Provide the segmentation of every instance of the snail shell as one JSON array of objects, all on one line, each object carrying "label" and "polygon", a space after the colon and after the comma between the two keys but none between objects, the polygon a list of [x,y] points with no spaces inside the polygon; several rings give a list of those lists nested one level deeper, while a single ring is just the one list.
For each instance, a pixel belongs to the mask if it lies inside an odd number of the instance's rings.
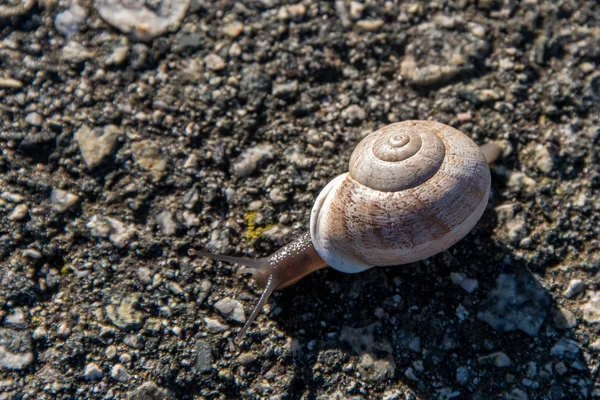
[{"label": "snail shell", "polygon": [[355,149],[350,158],[349,172],[338,176],[325,187],[318,197],[311,212],[310,229],[311,239],[317,253],[329,266],[347,273],[357,273],[373,267],[405,264],[424,259],[445,250],[467,235],[481,217],[488,202],[491,178],[488,163],[479,147],[465,134],[447,125],[431,121],[406,121],[386,126],[368,135]]}]

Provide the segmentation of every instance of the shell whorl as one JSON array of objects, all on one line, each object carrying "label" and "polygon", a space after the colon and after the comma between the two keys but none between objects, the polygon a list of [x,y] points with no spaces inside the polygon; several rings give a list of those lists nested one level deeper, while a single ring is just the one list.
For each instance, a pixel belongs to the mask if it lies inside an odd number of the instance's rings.
[{"label": "shell whorl", "polygon": [[341,175],[329,183],[319,195],[311,213],[311,239],[318,254],[332,267],[345,272],[359,272],[374,266],[400,265],[424,259],[445,250],[464,237],[477,223],[487,204],[490,187],[490,174],[488,165],[479,148],[472,140],[459,131],[446,125],[430,121],[405,121],[386,126],[367,136],[355,149],[350,159],[349,173]]}]

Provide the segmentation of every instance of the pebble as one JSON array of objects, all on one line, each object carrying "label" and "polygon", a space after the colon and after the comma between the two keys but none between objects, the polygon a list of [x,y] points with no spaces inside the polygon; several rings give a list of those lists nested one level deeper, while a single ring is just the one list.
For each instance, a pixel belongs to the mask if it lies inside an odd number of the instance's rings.
[{"label": "pebble", "polygon": [[35,340],[41,340],[46,338],[48,333],[47,334],[47,330],[42,326],[38,326],[33,332],[32,337]]},{"label": "pebble", "polygon": [[581,280],[577,279],[574,279],[569,282],[569,286],[567,288],[564,293],[564,297],[571,298],[584,291],[586,287],[585,283]]},{"label": "pebble", "polygon": [[149,171],[154,182],[160,181],[164,175],[166,170],[167,164],[166,160],[162,158],[159,146],[151,140],[143,140],[138,142],[132,143],[131,148],[135,163],[142,168]]},{"label": "pebble", "polygon": [[61,57],[64,61],[76,64],[82,63],[91,58],[92,58],[93,54],[88,51],[79,43],[75,41],[69,41],[62,49]]},{"label": "pebble", "polygon": [[153,382],[145,382],[133,391],[129,392],[128,396],[128,400],[171,400],[175,398],[172,393],[166,390],[159,387]]},{"label": "pebble", "polygon": [[460,286],[469,293],[473,293],[474,291],[478,289],[478,280],[469,278],[463,273],[453,272],[450,276],[453,283]]},{"label": "pebble", "polygon": [[496,288],[490,291],[481,306],[476,318],[489,324],[494,329],[501,332],[507,332],[519,329],[531,336],[536,336],[546,316],[550,301],[550,296],[531,274],[523,269],[514,274],[502,274],[497,277]]},{"label": "pebble", "polygon": [[232,38],[236,38],[243,32],[244,26],[241,22],[237,21],[234,21],[229,23],[223,27],[223,33],[229,37]]},{"label": "pebble", "polygon": [[581,307],[583,319],[590,323],[595,323],[600,322],[600,292],[593,292],[590,297],[590,300]]},{"label": "pebble", "polygon": [[105,355],[108,360],[112,360],[116,355],[117,354],[117,350],[115,346],[113,345],[111,345],[106,348]]},{"label": "pebble", "polygon": [[456,380],[458,384],[463,385],[463,386],[467,384],[469,379],[469,368],[465,366],[462,366],[457,368],[456,375]]},{"label": "pebble", "polygon": [[589,349],[593,351],[598,352],[600,351],[600,339],[598,339],[594,341],[594,342],[589,345]]},{"label": "pebble", "polygon": [[577,318],[572,312],[565,308],[561,307],[555,311],[553,316],[553,320],[554,324],[557,329],[569,329],[574,328],[577,324]]},{"label": "pebble", "polygon": [[152,278],[150,269],[147,267],[141,267],[137,269],[138,279],[139,277],[141,283],[145,285],[150,285],[152,282]]},{"label": "pebble", "polygon": [[572,359],[576,358],[580,351],[580,346],[576,341],[569,339],[564,338],[560,338],[550,350],[550,354],[562,357],[566,357]]},{"label": "pebble", "polygon": [[43,123],[43,118],[40,114],[36,112],[33,112],[26,115],[25,120],[28,123],[33,126],[41,126]]},{"label": "pebble", "polygon": [[57,335],[59,337],[64,339],[71,335],[71,331],[67,323],[62,323],[58,326]]},{"label": "pebble", "polygon": [[356,24],[358,27],[367,31],[376,31],[378,30],[384,25],[384,21],[379,19],[367,19],[363,20],[359,20]]},{"label": "pebble", "polygon": [[129,47],[125,46],[116,47],[110,55],[109,54],[103,63],[107,66],[113,66],[111,65],[119,66],[123,64],[127,57],[129,51]]},{"label": "pebble", "polygon": [[16,221],[20,221],[26,218],[28,214],[29,207],[25,204],[20,204],[16,206],[15,206],[11,213],[9,214],[8,218],[11,220]]},{"label": "pebble", "polygon": [[245,352],[239,355],[237,359],[237,362],[241,365],[248,365],[254,362],[258,359],[258,354],[254,352]]},{"label": "pebble", "polygon": [[55,189],[51,191],[50,201],[54,210],[60,213],[67,211],[71,207],[75,205],[79,200],[79,196],[67,191],[59,189]]},{"label": "pebble", "polygon": [[520,206],[516,203],[511,203],[509,204],[504,204],[495,208],[498,218],[498,234],[501,241],[507,244],[513,244],[517,243],[527,235],[527,229],[525,217],[522,212],[518,212]]},{"label": "pebble", "polygon": [[287,7],[287,11],[290,17],[293,18],[303,17],[305,15],[306,11],[306,6],[302,4],[296,4],[294,5],[290,5]]},{"label": "pebble", "polygon": [[5,328],[0,328],[0,367],[9,370],[21,370],[26,368],[33,363],[34,359],[30,332],[26,330],[16,330]]},{"label": "pebble", "polygon": [[108,125],[104,127],[91,129],[86,125],[82,125],[75,134],[74,138],[78,143],[81,154],[88,168],[93,169],[102,163],[108,156],[112,155],[116,148],[118,139],[122,134],[121,129],[114,125]]},{"label": "pebble", "polygon": [[269,196],[270,200],[275,204],[280,204],[286,202],[287,200],[286,194],[282,192],[280,188],[275,188],[270,191]]},{"label": "pebble", "polygon": [[106,217],[98,215],[94,215],[86,225],[93,237],[108,238],[117,248],[125,248],[135,233],[135,229],[131,226],[126,225],[120,221],[110,217]]},{"label": "pebble", "polygon": [[112,378],[119,382],[124,383],[128,382],[130,378],[130,376],[125,367],[121,364],[115,364],[111,369],[111,374],[110,374]]},{"label": "pebble", "polygon": [[0,195],[0,199],[13,203],[19,203],[23,201],[23,196],[19,194],[7,192],[2,192]]},{"label": "pebble", "polygon": [[504,368],[510,366],[512,363],[511,359],[503,352],[496,352],[479,358],[478,361],[481,363],[486,363],[490,362],[497,367]]},{"label": "pebble", "polygon": [[552,156],[550,152],[546,146],[539,144],[535,147],[535,162],[538,169],[545,174],[549,174],[554,168],[554,161]]},{"label": "pebble", "polygon": [[102,379],[103,375],[102,371],[96,363],[92,362],[86,365],[84,369],[84,373],[83,375],[84,379],[89,380],[98,380]]},{"label": "pebble", "polygon": [[357,1],[351,1],[350,4],[349,14],[352,19],[358,19],[361,17],[365,7],[365,5]]},{"label": "pebble", "polygon": [[177,226],[176,222],[173,219],[172,212],[165,210],[155,216],[155,220],[159,227],[162,233],[166,236],[171,236],[175,234]]},{"label": "pebble", "polygon": [[216,319],[212,319],[207,317],[204,319],[207,329],[208,332],[213,334],[218,333],[224,332],[230,328],[228,325],[222,323]]},{"label": "pebble", "polygon": [[356,105],[350,105],[342,111],[341,116],[344,121],[349,125],[357,125],[361,123],[366,117],[366,113],[360,106]]},{"label": "pebble", "polygon": [[94,6],[103,20],[124,33],[129,34],[133,39],[143,41],[149,41],[157,37],[166,33],[171,26],[179,24],[185,16],[190,4],[190,0],[162,0],[160,8],[160,13],[156,13],[148,8],[144,6],[144,2],[115,0],[94,0]]},{"label": "pebble", "polygon": [[37,260],[42,258],[42,253],[36,249],[34,249],[28,248],[30,249],[25,249],[23,252],[23,256],[35,260]]},{"label": "pebble", "polygon": [[23,87],[23,83],[20,81],[16,79],[8,78],[0,78],[0,88],[19,89]]},{"label": "pebble", "polygon": [[142,326],[144,319],[144,314],[140,311],[135,309],[134,306],[138,301],[138,299],[134,294],[125,298],[116,306],[112,304],[106,306],[105,311],[108,318],[114,325],[124,330],[131,330],[140,328]]},{"label": "pebble", "polygon": [[241,323],[245,323],[246,319],[243,307],[241,303],[229,297],[225,297],[214,304],[215,309],[217,309],[225,318]]},{"label": "pebble", "polygon": [[205,62],[207,68],[213,71],[219,71],[223,70],[226,66],[226,64],[224,60],[219,56],[215,54],[210,54],[204,58],[204,62]]},{"label": "pebble", "polygon": [[274,148],[271,144],[260,144],[242,152],[232,167],[233,173],[239,177],[243,177],[249,175],[255,171],[259,163],[265,160],[273,158]]},{"label": "pebble", "polygon": [[198,295],[197,302],[199,304],[203,303],[206,298],[210,293],[210,292],[212,285],[210,281],[206,279],[200,282]]},{"label": "pebble", "polygon": [[293,81],[281,84],[274,85],[272,89],[272,94],[277,97],[282,98],[290,98],[298,92],[299,87],[298,80]]},{"label": "pebble", "polygon": [[81,26],[85,21],[88,15],[87,10],[75,2],[71,2],[70,8],[62,12],[58,13],[54,21],[55,29],[68,38],[69,37],[79,33]]},{"label": "pebble", "polygon": [[195,368],[196,372],[200,373],[204,373],[210,371],[212,367],[213,360],[212,349],[209,343],[202,340],[198,340],[195,345],[196,359]]},{"label": "pebble", "polygon": [[12,313],[5,317],[4,322],[4,326],[14,329],[27,329],[27,323],[25,313],[22,308],[17,307],[12,310]]}]

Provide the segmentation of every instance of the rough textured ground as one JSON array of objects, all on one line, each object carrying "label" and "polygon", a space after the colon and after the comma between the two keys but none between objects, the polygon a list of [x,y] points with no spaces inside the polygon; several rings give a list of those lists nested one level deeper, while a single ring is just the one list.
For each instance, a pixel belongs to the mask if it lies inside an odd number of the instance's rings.
[{"label": "rough textured ground", "polygon": [[[113,7],[119,1],[15,0],[0,9],[0,399],[84,398],[291,399],[579,399],[600,397],[599,358],[600,284],[600,196],[600,6],[594,1],[369,1],[210,1],[192,0],[180,25],[112,26],[100,17],[98,7]],[[475,230],[451,250],[422,262],[400,268],[377,268],[355,276],[323,269],[275,296],[237,349],[230,341],[259,295],[251,279],[235,274],[235,266],[186,257],[188,247],[238,255],[265,256],[307,229],[310,209],[317,194],[331,178],[346,170],[351,150],[365,134],[388,123],[407,119],[432,119],[455,126],[480,143],[492,139],[502,144],[504,155],[494,168],[491,203]],[[148,11],[158,11],[162,1],[147,1]]]}]

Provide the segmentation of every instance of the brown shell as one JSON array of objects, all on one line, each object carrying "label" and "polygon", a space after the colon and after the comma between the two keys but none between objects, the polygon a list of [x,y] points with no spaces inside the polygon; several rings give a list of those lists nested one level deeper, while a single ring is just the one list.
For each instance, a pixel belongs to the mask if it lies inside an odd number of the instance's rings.
[{"label": "brown shell", "polygon": [[386,126],[369,135],[357,147],[350,158],[350,172],[334,179],[319,195],[311,215],[311,238],[318,253],[330,266],[345,272],[359,272],[373,266],[400,265],[424,259],[447,249],[465,236],[479,220],[488,202],[490,186],[490,172],[487,162],[479,148],[470,138],[452,127],[432,121],[405,121]]}]

